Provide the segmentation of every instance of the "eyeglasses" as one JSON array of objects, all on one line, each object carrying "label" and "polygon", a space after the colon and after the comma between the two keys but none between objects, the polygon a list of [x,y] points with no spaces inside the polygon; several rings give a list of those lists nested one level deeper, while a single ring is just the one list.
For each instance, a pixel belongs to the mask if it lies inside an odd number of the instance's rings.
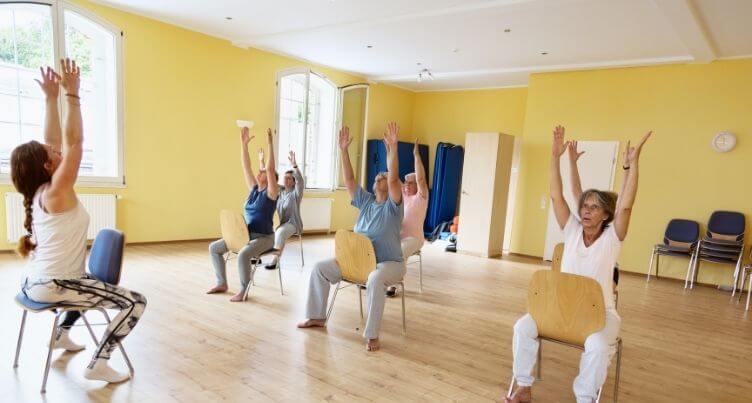
[{"label": "eyeglasses", "polygon": [[581,210],[592,211],[597,211],[602,210],[602,207],[600,205],[594,204],[592,205],[584,204],[581,206]]}]

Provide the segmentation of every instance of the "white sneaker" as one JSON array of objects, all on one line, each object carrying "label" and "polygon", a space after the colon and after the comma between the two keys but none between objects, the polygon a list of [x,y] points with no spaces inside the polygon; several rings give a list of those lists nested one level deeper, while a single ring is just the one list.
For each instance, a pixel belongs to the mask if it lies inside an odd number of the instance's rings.
[{"label": "white sneaker", "polygon": [[56,349],[63,349],[69,352],[77,352],[85,349],[85,345],[80,345],[76,343],[70,338],[69,333],[70,329],[58,328],[56,337],[51,348]]},{"label": "white sneaker", "polygon": [[85,379],[104,381],[110,383],[116,383],[123,382],[131,378],[128,373],[121,373],[113,369],[108,366],[108,360],[102,359],[97,359],[94,364],[93,368],[86,368],[84,375]]}]

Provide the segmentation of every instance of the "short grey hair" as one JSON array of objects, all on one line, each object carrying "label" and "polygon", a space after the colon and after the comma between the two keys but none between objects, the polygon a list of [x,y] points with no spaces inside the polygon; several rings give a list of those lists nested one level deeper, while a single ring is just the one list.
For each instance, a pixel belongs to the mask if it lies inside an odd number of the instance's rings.
[{"label": "short grey hair", "polygon": [[578,205],[580,211],[582,210],[585,200],[592,196],[595,198],[596,202],[604,211],[608,216],[607,220],[603,221],[602,228],[606,228],[613,220],[615,216],[616,202],[618,197],[617,193],[608,191],[603,191],[595,189],[589,189],[582,193]]},{"label": "short grey hair", "polygon": [[414,173],[409,173],[405,175],[405,179],[406,183],[411,177],[416,183],[417,181],[417,177],[416,173],[412,172]]}]

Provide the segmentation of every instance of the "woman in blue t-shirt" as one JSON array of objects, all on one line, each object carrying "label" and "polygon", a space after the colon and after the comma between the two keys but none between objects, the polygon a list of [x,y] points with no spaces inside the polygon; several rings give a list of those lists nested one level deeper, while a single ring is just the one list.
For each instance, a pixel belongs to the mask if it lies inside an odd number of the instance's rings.
[{"label": "woman in blue t-shirt", "polygon": [[[269,158],[264,168],[263,161],[263,149],[259,151],[260,166],[258,175],[254,175],[248,152],[248,144],[253,137],[249,135],[249,129],[245,126],[241,131],[241,159],[245,180],[250,192],[244,207],[244,217],[247,224],[250,241],[238,254],[238,267],[241,286],[240,291],[229,300],[233,302],[243,301],[247,295],[245,291],[251,282],[251,268],[252,260],[257,258],[262,254],[272,249],[274,245],[274,237],[273,218],[279,193],[276,173],[274,169],[275,163],[273,144],[273,137],[271,129],[267,129],[267,138],[269,153]],[[223,238],[211,243],[209,249],[218,284],[206,292],[208,294],[223,293],[228,290],[224,255],[229,251]]]}]

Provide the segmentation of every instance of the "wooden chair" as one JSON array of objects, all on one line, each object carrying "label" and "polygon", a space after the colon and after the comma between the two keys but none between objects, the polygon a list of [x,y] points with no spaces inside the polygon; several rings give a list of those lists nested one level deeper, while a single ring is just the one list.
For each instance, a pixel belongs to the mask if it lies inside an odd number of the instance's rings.
[{"label": "wooden chair", "polygon": [[[528,311],[535,321],[538,331],[539,346],[536,377],[540,380],[542,372],[542,344],[544,340],[584,350],[584,343],[588,336],[602,329],[605,325],[605,308],[602,290],[598,282],[590,278],[572,274],[546,270],[535,272],[528,289]],[[617,356],[614,392],[614,402],[617,402],[621,359],[622,339],[617,336]],[[508,394],[510,396],[514,388],[515,380],[513,375]],[[603,388],[598,391],[598,402]]]},{"label": "wooden chair", "polygon": [[[250,238],[247,225],[244,218],[240,213],[230,210],[222,210],[220,213],[220,222],[222,238],[225,242],[228,252],[225,257],[225,262],[229,261],[232,256],[237,256],[242,248],[248,245]],[[260,262],[260,258],[267,252],[260,254],[258,262],[254,258],[251,262],[251,281],[244,291],[244,295],[243,299],[246,300],[251,285],[255,284],[254,278],[257,266]],[[284,295],[281,272],[281,269],[277,266],[280,288],[280,293]]]},{"label": "wooden chair", "polygon": [[[564,247],[564,243],[558,243],[555,247],[553,252],[551,270],[555,272],[561,272],[561,264],[563,255]],[[618,308],[619,292],[618,294],[617,285],[615,281],[613,287],[615,304],[615,308]]]},{"label": "wooden chair", "polygon": [[[372,243],[366,236],[346,230],[338,230],[335,235],[335,258],[342,274],[342,280],[336,284],[334,294],[327,310],[326,319],[328,322],[332,312],[338,291],[352,285],[357,286],[359,298],[359,303],[361,319],[364,317],[363,310],[362,291],[366,286],[370,273],[375,270],[377,264],[375,254]],[[401,281],[395,284],[401,288],[402,304],[402,316],[403,334],[406,333],[405,304],[405,297],[404,282]],[[346,285],[340,286],[341,282],[346,282]]]}]

